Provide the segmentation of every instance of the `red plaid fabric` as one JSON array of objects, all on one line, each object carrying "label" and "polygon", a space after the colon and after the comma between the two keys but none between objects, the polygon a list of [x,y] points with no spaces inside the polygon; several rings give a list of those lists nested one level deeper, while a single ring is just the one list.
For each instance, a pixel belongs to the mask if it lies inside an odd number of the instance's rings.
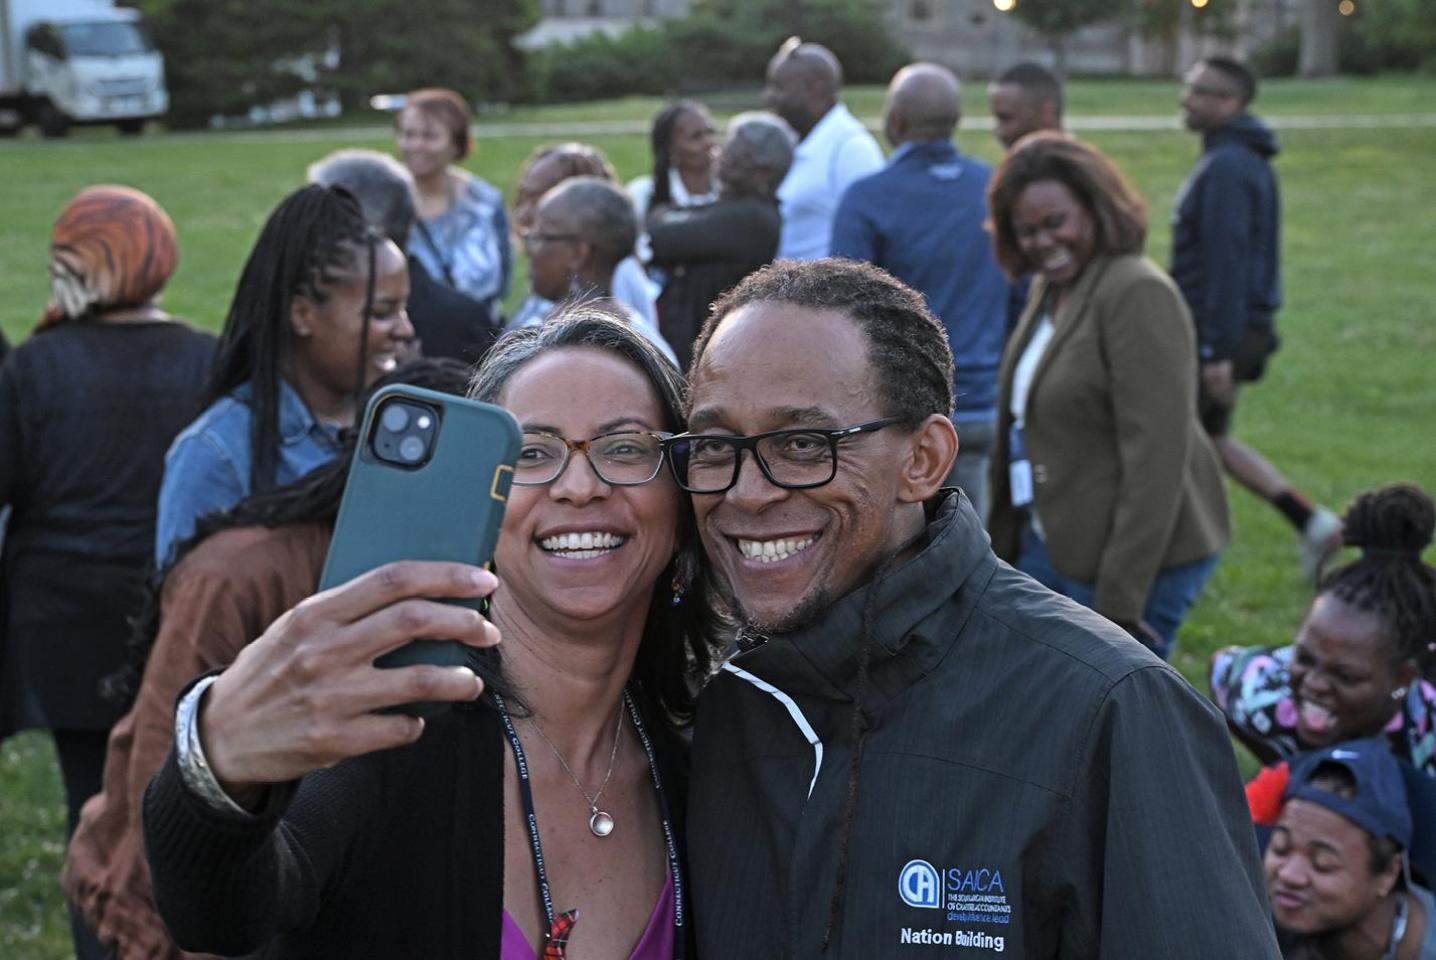
[{"label": "red plaid fabric", "polygon": [[541,960],[565,960],[567,944],[578,918],[578,910],[571,910],[558,915],[551,924]]}]

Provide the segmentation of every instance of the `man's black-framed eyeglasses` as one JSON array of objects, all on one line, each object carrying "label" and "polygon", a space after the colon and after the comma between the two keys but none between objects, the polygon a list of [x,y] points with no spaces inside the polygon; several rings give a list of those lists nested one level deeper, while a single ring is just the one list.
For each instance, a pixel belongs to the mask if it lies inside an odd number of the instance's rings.
[{"label": "man's black-framed eyeglasses", "polygon": [[887,417],[851,426],[838,428],[800,428],[772,431],[750,436],[739,436],[686,433],[667,438],[662,442],[677,484],[688,493],[717,494],[729,490],[737,482],[742,462],[741,451],[749,450],[764,478],[775,485],[787,489],[808,489],[822,486],[832,481],[837,473],[839,444],[848,439],[902,422],[902,417]]},{"label": "man's black-framed eyeglasses", "polygon": [[573,451],[583,452],[599,479],[612,486],[638,486],[652,481],[660,472],[664,455],[662,442],[669,434],[650,431],[619,431],[577,441],[546,432],[526,431],[523,436],[515,467],[514,484],[529,486],[539,486],[556,481],[568,465]]}]

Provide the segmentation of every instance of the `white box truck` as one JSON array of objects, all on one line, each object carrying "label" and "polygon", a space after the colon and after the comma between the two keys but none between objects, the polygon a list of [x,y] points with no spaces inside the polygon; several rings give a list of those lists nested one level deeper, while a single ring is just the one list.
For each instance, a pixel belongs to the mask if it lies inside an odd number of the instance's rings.
[{"label": "white box truck", "polygon": [[123,133],[140,133],[146,121],[165,114],[169,100],[164,78],[163,57],[154,47],[138,10],[116,6],[112,0],[0,0],[0,135],[16,133],[27,121],[37,124],[45,136],[62,136],[72,124],[116,124]]}]

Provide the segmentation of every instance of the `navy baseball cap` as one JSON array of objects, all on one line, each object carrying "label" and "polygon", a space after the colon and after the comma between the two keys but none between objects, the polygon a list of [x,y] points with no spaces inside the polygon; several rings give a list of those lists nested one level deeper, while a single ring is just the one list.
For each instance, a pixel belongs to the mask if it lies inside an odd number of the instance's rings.
[{"label": "navy baseball cap", "polygon": [[[1320,805],[1348,819],[1373,836],[1391,838],[1405,851],[1411,847],[1413,832],[1413,819],[1401,766],[1385,741],[1374,739],[1362,739],[1343,743],[1303,754],[1290,761],[1290,776],[1283,793],[1283,800],[1297,798]],[[1348,798],[1313,785],[1309,782],[1318,771],[1327,764],[1344,767],[1356,782],[1355,796]]]}]

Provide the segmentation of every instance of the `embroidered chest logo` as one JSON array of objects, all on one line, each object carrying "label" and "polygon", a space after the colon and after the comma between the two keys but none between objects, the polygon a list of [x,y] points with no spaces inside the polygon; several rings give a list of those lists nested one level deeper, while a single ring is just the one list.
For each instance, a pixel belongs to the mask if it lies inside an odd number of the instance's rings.
[{"label": "embroidered chest logo", "polygon": [[[910,907],[945,911],[942,919],[945,923],[1008,925],[1012,920],[1012,912],[1000,869],[992,867],[936,867],[925,859],[912,859],[901,868],[898,878],[898,890],[901,901]],[[981,931],[947,928],[943,925],[932,927],[904,926],[899,933],[899,944],[948,945],[983,949],[999,953],[1005,950],[1005,937]]]}]

